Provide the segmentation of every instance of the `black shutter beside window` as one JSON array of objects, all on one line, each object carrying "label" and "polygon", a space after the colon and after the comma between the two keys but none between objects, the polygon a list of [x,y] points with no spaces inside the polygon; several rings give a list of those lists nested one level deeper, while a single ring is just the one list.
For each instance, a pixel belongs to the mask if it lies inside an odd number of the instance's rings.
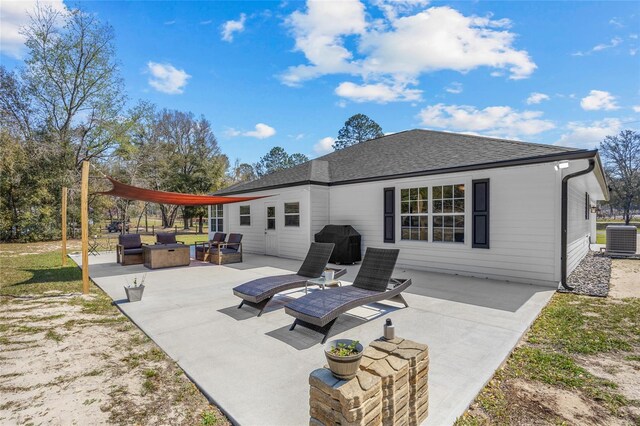
[{"label": "black shutter beside window", "polygon": [[489,249],[489,179],[472,180],[472,213],[473,217],[472,224],[472,247]]},{"label": "black shutter beside window", "polygon": [[384,210],[383,221],[384,235],[383,235],[385,243],[395,243],[395,211],[394,207],[395,201],[395,190],[394,186],[389,188],[384,188],[383,192],[384,196],[383,204]]}]

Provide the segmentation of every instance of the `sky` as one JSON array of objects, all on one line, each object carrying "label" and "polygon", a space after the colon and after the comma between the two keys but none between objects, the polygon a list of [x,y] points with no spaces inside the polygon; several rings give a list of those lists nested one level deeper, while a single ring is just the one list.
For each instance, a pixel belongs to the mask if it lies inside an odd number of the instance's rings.
[{"label": "sky", "polygon": [[[640,129],[640,2],[588,1],[436,2],[424,0],[324,1],[94,1],[64,2],[57,0],[51,2],[57,9],[79,7],[113,26],[117,56],[130,107],[140,100],[153,101],[158,107],[189,111],[210,121],[220,146],[231,161],[254,162],[276,145],[313,158],[332,151],[331,144],[346,120],[356,113],[367,114],[387,133],[419,128],[465,133],[592,149],[605,137],[626,129]],[[3,0],[0,7],[0,61],[11,70],[21,66],[27,52],[18,28],[27,22],[32,1]]]}]

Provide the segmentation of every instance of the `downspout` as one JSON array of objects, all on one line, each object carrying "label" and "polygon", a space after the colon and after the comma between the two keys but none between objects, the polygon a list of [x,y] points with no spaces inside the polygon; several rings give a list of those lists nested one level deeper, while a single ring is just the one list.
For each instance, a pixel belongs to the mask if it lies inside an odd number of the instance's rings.
[{"label": "downspout", "polygon": [[589,159],[589,166],[585,169],[565,176],[562,180],[561,229],[561,283],[562,287],[568,290],[572,290],[574,289],[567,284],[567,256],[568,234],[567,236],[568,228],[568,181],[572,178],[587,174],[594,170],[595,166],[595,159]]}]

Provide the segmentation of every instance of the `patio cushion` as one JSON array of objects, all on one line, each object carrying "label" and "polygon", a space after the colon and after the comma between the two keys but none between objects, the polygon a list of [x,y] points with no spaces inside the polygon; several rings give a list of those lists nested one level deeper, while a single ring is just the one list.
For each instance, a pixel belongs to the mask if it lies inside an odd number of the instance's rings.
[{"label": "patio cushion", "polygon": [[211,240],[211,242],[223,242],[226,236],[226,233],[216,232]]},{"label": "patio cushion", "polygon": [[233,248],[229,247],[230,248],[225,248],[223,247],[220,251],[221,253],[226,254],[237,254],[238,252],[237,248]]},{"label": "patio cushion", "polygon": [[162,244],[175,244],[177,243],[176,236],[175,234],[167,233],[157,233],[156,238],[157,236],[157,243]]},{"label": "patio cushion", "polygon": [[310,278],[294,274],[288,274],[286,275],[272,276],[257,279],[238,286],[233,289],[234,294],[250,302],[257,303],[269,298],[278,293],[291,288],[296,288],[302,286]]},{"label": "patio cushion", "polygon": [[119,243],[124,249],[138,248],[142,247],[141,238],[139,234],[122,234],[118,236]]},{"label": "patio cushion", "polygon": [[125,248],[124,250],[124,254],[126,255],[141,254],[143,253],[143,249],[141,248]]},{"label": "patio cushion", "polygon": [[[230,233],[229,236],[227,243],[227,249],[234,251],[232,252],[237,252],[239,248],[239,244],[241,241],[243,236],[244,235],[235,233]],[[229,252],[225,252],[223,249],[223,253],[227,253]]]}]

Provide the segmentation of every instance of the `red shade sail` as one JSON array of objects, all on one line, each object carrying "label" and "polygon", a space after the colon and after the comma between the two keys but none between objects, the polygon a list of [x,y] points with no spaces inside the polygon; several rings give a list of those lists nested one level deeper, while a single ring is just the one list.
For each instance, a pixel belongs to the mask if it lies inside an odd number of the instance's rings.
[{"label": "red shade sail", "polygon": [[199,195],[170,192],[150,190],[129,185],[122,183],[110,177],[106,176],[113,186],[112,190],[101,192],[97,192],[98,194],[114,196],[130,200],[137,200],[165,204],[170,204],[186,206],[194,206],[223,204],[247,201],[262,198],[265,196],[253,197],[233,197],[219,196]]}]

